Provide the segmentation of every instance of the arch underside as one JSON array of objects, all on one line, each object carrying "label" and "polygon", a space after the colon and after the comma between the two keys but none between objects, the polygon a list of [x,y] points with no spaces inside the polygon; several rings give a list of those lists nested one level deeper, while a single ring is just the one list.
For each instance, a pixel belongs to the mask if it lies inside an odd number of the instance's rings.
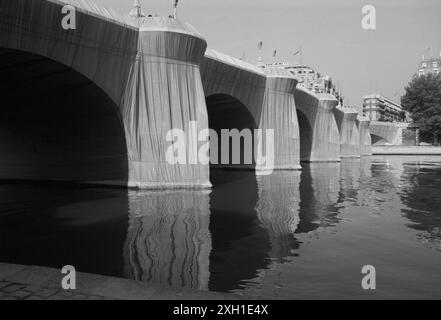
[{"label": "arch underside", "polygon": [[379,136],[375,134],[371,134],[370,136],[371,136],[372,145],[384,145],[390,143],[386,138]]},{"label": "arch underside", "polygon": [[0,116],[0,179],[60,181],[119,184],[127,185],[128,173],[127,150],[123,126],[115,103],[94,83],[73,69],[47,58],[34,54],[16,50],[0,48],[0,93],[1,97]]},{"label": "arch underside", "polygon": [[311,160],[312,145],[313,137],[313,133],[312,128],[308,119],[304,113],[301,110],[297,109],[297,114],[299,126],[300,134],[300,158],[303,162]]},{"label": "arch underside", "polygon": [[[230,169],[253,170],[256,168],[255,150],[256,151],[255,129],[257,129],[257,125],[253,117],[245,105],[233,96],[225,94],[213,94],[206,98],[209,121],[209,128],[214,130],[217,134],[218,140],[216,145],[215,140],[211,139],[210,146],[212,157],[210,167],[218,169]],[[224,138],[222,131],[228,130],[231,132],[236,129],[241,133],[250,133],[246,136],[240,137],[240,149],[234,148],[235,145],[232,138],[229,141]],[[229,148],[227,150],[224,143],[228,141]],[[213,152],[218,155],[213,157]],[[222,157],[227,153],[228,157]],[[240,154],[240,161],[237,161]],[[228,163],[226,163],[225,159],[228,159]]]}]

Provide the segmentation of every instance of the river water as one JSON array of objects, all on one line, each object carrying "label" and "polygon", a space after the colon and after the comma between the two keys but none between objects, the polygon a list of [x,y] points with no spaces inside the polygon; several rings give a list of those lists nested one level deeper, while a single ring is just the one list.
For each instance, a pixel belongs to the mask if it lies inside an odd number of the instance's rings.
[{"label": "river water", "polygon": [[[441,157],[379,157],[375,156],[333,163],[307,164],[301,172],[278,172],[270,176],[256,177],[253,172],[226,171],[212,171],[213,191],[183,191],[153,192],[114,189],[2,183],[0,187],[0,262],[40,265],[59,268],[71,264],[79,271],[135,279],[158,285],[237,293],[249,298],[283,299],[396,298],[441,298]],[[363,291],[361,270],[366,264],[376,267],[377,290]]]}]

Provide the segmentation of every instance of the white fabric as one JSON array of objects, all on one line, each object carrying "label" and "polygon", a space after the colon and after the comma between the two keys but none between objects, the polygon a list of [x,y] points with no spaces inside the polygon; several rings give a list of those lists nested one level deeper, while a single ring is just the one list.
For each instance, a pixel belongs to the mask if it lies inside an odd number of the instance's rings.
[{"label": "white fabric", "polygon": [[[402,138],[403,130],[407,128],[409,124],[402,124],[386,122],[376,121],[371,121],[369,127],[370,134],[378,137],[382,139],[379,143],[381,144],[388,143],[394,145],[402,145],[403,143]],[[374,140],[373,142],[374,146],[375,144]]]},{"label": "white fabric", "polygon": [[[60,102],[60,113],[52,101],[53,115],[37,118],[45,121],[40,127],[53,123],[62,134],[72,140],[64,145],[59,141],[52,141],[42,147],[36,140],[43,140],[47,133],[41,128],[35,131],[41,136],[31,140],[32,130],[16,134],[12,140],[0,142],[0,147],[17,153],[7,160],[9,165],[19,158],[38,159],[45,169],[38,173],[35,168],[27,172],[21,169],[9,170],[13,174],[9,178],[38,178],[59,179],[64,175],[73,180],[128,185],[133,187],[152,188],[186,187],[205,188],[210,186],[208,165],[190,164],[190,153],[205,144],[201,142],[196,146],[186,145],[187,164],[170,165],[165,156],[171,144],[165,140],[170,129],[182,129],[188,133],[190,120],[197,122],[197,132],[208,128],[208,113],[205,99],[216,94],[224,94],[235,98],[249,111],[258,129],[275,129],[275,169],[298,169],[300,136],[296,107],[305,114],[311,127],[310,155],[305,161],[338,161],[340,157],[340,138],[333,111],[337,103],[332,96],[321,94],[315,95],[300,88],[295,90],[297,80],[288,71],[275,68],[261,68],[207,48],[206,41],[193,27],[178,20],[161,17],[131,18],[98,6],[89,0],[0,0],[0,45],[6,56],[12,54],[17,63],[28,63],[37,58],[47,58],[45,67],[50,64],[53,71],[51,82],[41,69],[28,68],[25,81],[37,76],[41,81],[32,80],[37,86],[47,83],[69,83],[71,78],[75,85],[86,85],[80,74],[87,80],[88,90],[73,89],[69,94],[71,101],[64,105]],[[64,30],[61,26],[61,7],[67,3],[77,7],[77,30]],[[84,115],[84,127],[69,131],[69,117],[81,116],[74,112],[80,104],[86,112],[97,109],[93,115]],[[40,91],[49,97],[63,97],[63,92]],[[14,141],[32,141],[23,146],[10,148]],[[24,62],[17,51],[32,54]],[[20,109],[18,101],[9,107],[18,114]],[[38,108],[45,108],[44,97],[40,97]],[[363,143],[368,144],[366,131],[363,131]],[[105,141],[101,146],[102,150],[94,150],[100,141]],[[114,147],[125,143],[126,151]],[[11,135],[11,131],[0,133],[0,137]],[[27,168],[24,161],[17,168]],[[121,167],[126,165],[126,178]],[[113,167],[117,167],[118,173],[112,173]],[[75,123],[81,127],[78,117]]]},{"label": "white fabric", "polygon": [[351,158],[360,156],[360,136],[358,128],[356,124],[356,120],[358,115],[358,112],[351,108],[337,106],[334,110],[334,116],[335,116],[340,135],[340,154],[342,158]]},{"label": "white fabric", "polygon": [[[297,109],[304,114],[309,124],[299,124],[300,130],[304,130],[309,126],[310,135],[310,139],[301,139],[301,149],[307,150],[302,156],[301,160],[314,162],[327,161],[340,161],[340,137],[339,132],[333,111],[337,105],[337,101],[332,95],[326,94],[315,94],[308,90],[298,86],[295,92],[295,100]],[[300,136],[302,137],[302,132]]]},{"label": "white fabric", "polygon": [[[190,121],[197,121],[200,130],[208,127],[205,99],[201,81],[199,67],[206,48],[206,43],[193,27],[175,20],[166,18],[153,18],[133,19],[119,15],[110,10],[98,7],[92,1],[80,0],[73,1],[25,0],[1,0],[0,5],[0,48],[8,48],[36,54],[55,61],[83,75],[104,91],[113,101],[119,109],[121,125],[127,142],[128,181],[102,181],[93,174],[84,174],[77,180],[123,184],[135,187],[149,188],[176,187],[209,187],[209,167],[200,165],[172,165],[167,162],[166,151],[170,144],[165,141],[168,130],[181,128],[187,131]],[[61,7],[67,3],[78,7],[76,15],[77,21],[76,30],[64,30],[61,26]],[[50,179],[55,176],[55,167],[45,174]],[[82,152],[78,149],[76,153],[80,158]],[[22,178],[19,173],[15,178]]]},{"label": "white fabric", "polygon": [[370,120],[364,117],[359,116],[356,122],[360,133],[360,152],[362,156],[371,155],[372,155],[372,148],[371,137],[369,128],[370,122]]},{"label": "white fabric", "polygon": [[[297,83],[296,78],[286,71],[275,69],[263,69],[213,50],[207,50],[201,67],[203,87],[206,97],[220,94],[230,96],[238,100],[246,107],[253,118],[256,127],[263,130],[274,130],[274,167],[268,169],[265,165],[255,167],[259,171],[266,171],[270,169],[300,169],[299,152],[299,132],[296,114],[296,108],[293,94]],[[258,142],[264,149],[263,156],[266,152],[264,136],[262,143]]]}]

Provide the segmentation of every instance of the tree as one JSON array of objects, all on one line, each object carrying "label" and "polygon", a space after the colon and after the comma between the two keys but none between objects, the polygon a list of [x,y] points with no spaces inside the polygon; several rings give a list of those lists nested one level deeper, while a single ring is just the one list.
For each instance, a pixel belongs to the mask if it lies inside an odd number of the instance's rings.
[{"label": "tree", "polygon": [[433,138],[434,144],[438,144],[441,131],[441,75],[435,75],[430,74],[422,76],[415,76],[405,89],[405,94],[400,101],[405,111],[410,112],[412,119],[416,125],[418,125],[423,134],[431,134]]}]

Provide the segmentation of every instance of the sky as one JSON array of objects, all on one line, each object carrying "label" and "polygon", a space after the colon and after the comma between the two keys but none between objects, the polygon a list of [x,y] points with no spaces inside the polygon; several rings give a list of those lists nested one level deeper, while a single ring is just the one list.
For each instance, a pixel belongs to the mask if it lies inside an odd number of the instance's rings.
[{"label": "sky", "polygon": [[[262,39],[264,62],[284,61],[292,63],[299,62],[299,57],[293,57],[293,53],[302,47],[302,63],[309,65],[322,74],[330,75],[334,81],[339,83],[345,97],[345,104],[360,108],[363,95],[377,92],[398,101],[404,92],[404,88],[416,72],[423,55],[430,56],[428,48],[432,47],[433,56],[440,57],[441,45],[441,0],[241,0],[179,0],[179,19],[193,25],[206,39],[209,47],[239,58],[244,54],[248,62],[256,64],[258,56],[257,42]],[[140,0],[144,11],[148,14],[168,15],[171,11],[172,0]],[[367,31],[361,28],[362,10],[364,5],[373,5],[376,10],[376,30]],[[97,3],[125,14],[131,9],[134,0],[93,0]],[[271,57],[275,49],[278,53],[276,58]]]}]

